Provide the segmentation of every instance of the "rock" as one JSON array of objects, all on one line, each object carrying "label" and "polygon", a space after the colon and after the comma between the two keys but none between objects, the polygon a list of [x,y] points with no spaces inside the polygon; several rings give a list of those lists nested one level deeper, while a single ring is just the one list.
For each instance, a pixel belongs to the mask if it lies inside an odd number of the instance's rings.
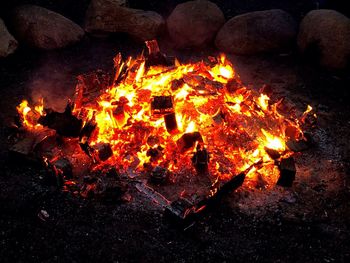
[{"label": "rock", "polygon": [[24,5],[16,8],[12,17],[14,33],[17,38],[30,46],[47,50],[61,48],[77,42],[83,37],[84,33],[81,27],[70,20],[59,14],[41,7],[32,5]]},{"label": "rock", "polygon": [[157,37],[160,32],[164,28],[165,22],[162,16],[155,12],[151,11],[146,11],[135,9],[125,7],[125,1],[107,0],[92,0],[89,6],[86,14],[85,27],[86,32],[97,34],[121,32],[127,33],[130,35],[143,41],[147,40],[151,40]]},{"label": "rock", "polygon": [[196,47],[200,47],[211,42],[215,37],[220,28],[225,22],[224,15],[217,5],[209,1],[203,0],[196,0],[183,3],[176,6],[176,7],[167,19],[167,26],[168,32],[175,45],[177,48]]},{"label": "rock", "polygon": [[13,53],[16,49],[18,45],[18,42],[14,38],[8,31],[2,19],[0,17],[0,57],[5,57]]},{"label": "rock", "polygon": [[291,47],[294,43],[297,34],[296,27],[296,23],[290,15],[284,11],[279,9],[269,10],[252,12],[236,16],[229,20],[221,29],[217,35],[215,43],[219,49],[225,52],[246,55],[267,52],[282,51]]},{"label": "rock", "polygon": [[303,52],[319,52],[320,65],[330,68],[343,68],[348,64],[350,56],[350,19],[337,11],[323,9],[325,10],[313,10],[308,13],[301,22],[300,29],[298,36],[298,43],[299,49]]}]

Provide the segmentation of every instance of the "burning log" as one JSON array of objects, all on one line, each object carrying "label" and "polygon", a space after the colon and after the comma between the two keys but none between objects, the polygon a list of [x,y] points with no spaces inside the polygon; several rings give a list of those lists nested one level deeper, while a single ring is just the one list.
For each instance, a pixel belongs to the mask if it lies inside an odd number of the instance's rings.
[{"label": "burning log", "polygon": [[183,79],[176,79],[172,81],[171,84],[171,90],[175,91],[181,88],[185,83]]},{"label": "burning log", "polygon": [[196,142],[203,142],[203,139],[200,133],[198,132],[193,132],[191,133],[187,133],[183,134],[177,142],[177,145],[179,149],[182,153],[188,150],[193,147],[194,147]]},{"label": "burning log", "polygon": [[171,96],[154,96],[151,103],[151,109],[152,115],[160,115],[173,113],[174,109],[173,108],[173,101]]},{"label": "burning log", "polygon": [[289,157],[287,158],[283,158],[279,164],[280,176],[276,184],[284,187],[291,187],[293,182],[295,178],[296,173],[296,169],[295,162],[293,157]]},{"label": "burning log", "polygon": [[276,150],[266,147],[264,148],[267,154],[274,160],[276,160],[280,158],[281,156],[281,154]]},{"label": "burning log", "polygon": [[106,89],[110,85],[111,79],[109,75],[101,70],[97,70],[97,71],[87,74],[77,76],[78,83],[75,90],[75,98],[74,102],[77,108],[81,108],[82,106],[86,106],[89,104],[96,105],[96,100]]},{"label": "burning log", "polygon": [[173,202],[168,206],[166,207],[165,214],[169,219],[183,226],[189,224],[198,218],[200,214],[209,209],[214,208],[217,203],[221,201],[223,197],[240,187],[243,183],[247,173],[250,171],[251,167],[245,171],[235,176],[216,190],[216,192],[214,195],[210,195],[206,197],[202,200],[195,204],[193,204],[186,199],[181,198]]},{"label": "burning log", "polygon": [[127,66],[123,61],[121,53],[118,53],[116,57],[114,59],[115,74],[113,82],[113,85],[118,85],[124,78],[125,80],[128,71],[128,67]]},{"label": "burning log", "polygon": [[91,120],[87,121],[81,130],[79,137],[80,141],[88,140],[97,126],[97,124],[94,118],[94,116]]},{"label": "burning log", "polygon": [[72,107],[71,103],[68,103],[66,108],[64,112],[62,113],[51,110],[50,109],[46,110],[46,115],[39,117],[38,123],[55,130],[59,135],[67,137],[79,137],[81,129],[82,129],[83,121],[72,114]]}]

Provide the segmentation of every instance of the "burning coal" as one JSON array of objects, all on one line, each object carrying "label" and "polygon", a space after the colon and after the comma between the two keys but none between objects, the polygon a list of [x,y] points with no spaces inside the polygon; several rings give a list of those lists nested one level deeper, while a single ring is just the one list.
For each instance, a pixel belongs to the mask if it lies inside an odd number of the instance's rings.
[{"label": "burning coal", "polygon": [[[252,188],[262,181],[265,188],[278,183],[289,186],[294,179],[295,171],[292,145],[307,141],[302,129],[308,113],[313,109],[309,106],[303,114],[286,108],[282,99],[278,100],[269,97],[266,91],[257,92],[246,87],[242,84],[231,63],[222,54],[219,58],[209,57],[207,61],[185,64],[170,59],[160,52],[156,41],[148,41],[148,55],[123,60],[120,53],[114,58],[115,74],[112,79],[100,72],[79,76],[74,100],[69,102],[65,112],[61,113],[45,108],[43,99],[32,105],[26,100],[17,107],[23,127],[27,132],[38,133],[49,130],[54,132],[64,143],[77,146],[88,158],[77,160],[77,149],[67,151],[62,149],[62,143],[40,152],[40,156],[46,163],[60,172],[66,182],[73,182],[76,177],[74,163],[86,162],[86,171],[90,172],[112,167],[119,173],[134,177],[147,174],[155,183],[174,182],[184,174],[204,174],[210,178],[213,184],[227,180],[250,167],[244,184]],[[68,166],[61,160],[66,160],[72,167],[66,171],[62,168]],[[284,170],[282,166],[287,166],[287,174]],[[40,143],[49,144],[41,139]]]}]

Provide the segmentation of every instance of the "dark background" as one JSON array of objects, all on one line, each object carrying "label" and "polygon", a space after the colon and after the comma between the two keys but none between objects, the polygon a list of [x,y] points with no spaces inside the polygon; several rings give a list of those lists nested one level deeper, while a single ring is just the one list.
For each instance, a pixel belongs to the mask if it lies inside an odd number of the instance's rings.
[{"label": "dark background", "polygon": [[[227,19],[231,18],[235,15],[251,11],[280,8],[294,15],[298,20],[309,11],[318,7],[323,8],[328,8],[335,9],[347,15],[350,15],[350,10],[347,1],[341,0],[263,0],[213,0],[223,11]],[[36,4],[50,9],[64,15],[78,23],[82,23],[85,11],[90,1],[88,0],[13,0],[11,1],[1,1],[0,6],[0,17],[7,18],[10,16],[10,10],[17,5],[22,4]],[[133,8],[138,8],[146,10],[152,10],[158,12],[166,17],[178,3],[186,2],[186,0],[133,0],[128,0],[129,6]]]}]

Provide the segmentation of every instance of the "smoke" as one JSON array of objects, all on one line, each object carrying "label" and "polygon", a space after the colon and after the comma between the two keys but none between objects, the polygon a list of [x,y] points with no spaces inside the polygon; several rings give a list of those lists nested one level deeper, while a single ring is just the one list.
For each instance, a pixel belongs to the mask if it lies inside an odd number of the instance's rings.
[{"label": "smoke", "polygon": [[48,59],[37,69],[36,69],[29,82],[29,88],[31,96],[33,102],[37,102],[40,98],[44,98],[45,108],[51,108],[57,111],[63,111],[66,105],[68,100],[73,97],[75,88],[76,81],[76,77],[69,68],[69,66],[65,65],[54,59]]}]

